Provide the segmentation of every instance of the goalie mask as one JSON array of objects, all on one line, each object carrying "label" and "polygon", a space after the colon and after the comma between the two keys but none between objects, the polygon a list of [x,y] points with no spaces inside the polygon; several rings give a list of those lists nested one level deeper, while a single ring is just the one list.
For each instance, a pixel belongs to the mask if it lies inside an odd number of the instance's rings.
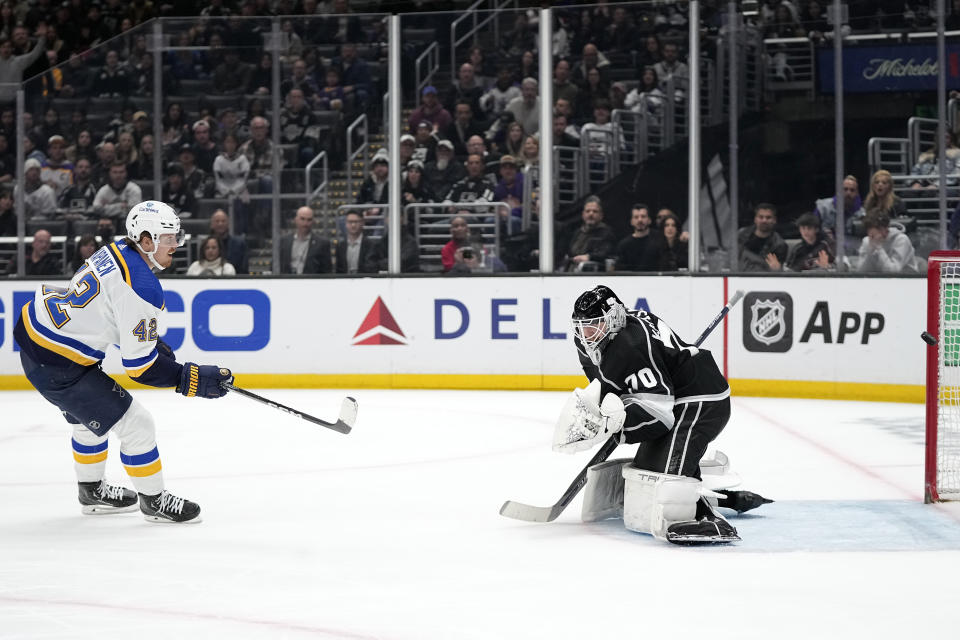
[{"label": "goalie mask", "polygon": [[580,295],[573,306],[572,323],[575,336],[579,339],[591,361],[597,366],[600,362],[602,351],[606,345],[626,324],[626,308],[613,291],[608,287],[601,285]]},{"label": "goalie mask", "polygon": [[179,218],[173,208],[164,203],[156,201],[144,201],[134,206],[129,212],[126,219],[127,237],[140,245],[141,236],[145,231],[149,234],[153,242],[153,250],[148,252],[140,248],[155,268],[162,270],[155,258],[156,252],[162,248],[179,247],[184,245],[184,232],[181,227]]}]

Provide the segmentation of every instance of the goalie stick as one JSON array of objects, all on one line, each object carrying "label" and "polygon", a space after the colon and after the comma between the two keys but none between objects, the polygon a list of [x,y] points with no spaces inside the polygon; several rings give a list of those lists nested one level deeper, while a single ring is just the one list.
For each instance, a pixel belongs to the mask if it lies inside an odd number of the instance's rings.
[{"label": "goalie stick", "polygon": [[[547,507],[539,507],[508,500],[502,506],[499,513],[505,517],[532,522],[551,522],[559,516],[578,494],[586,483],[588,470],[593,466],[606,460],[618,446],[618,438],[615,434],[607,440],[579,473],[560,498],[554,505]],[[727,303],[696,340],[695,346],[699,347],[744,295],[743,290],[737,290]]]},{"label": "goalie stick", "polygon": [[351,397],[345,397],[342,402],[340,414],[335,422],[328,422],[268,399],[249,391],[236,386],[231,383],[223,383],[223,387],[230,390],[284,412],[307,421],[344,434],[349,434],[356,420],[358,408],[356,400]]}]

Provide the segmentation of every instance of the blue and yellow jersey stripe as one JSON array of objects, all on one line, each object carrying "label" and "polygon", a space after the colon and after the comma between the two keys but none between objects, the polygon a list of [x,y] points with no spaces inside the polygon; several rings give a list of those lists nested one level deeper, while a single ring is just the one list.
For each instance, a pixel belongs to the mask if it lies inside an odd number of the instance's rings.
[{"label": "blue and yellow jersey stripe", "polygon": [[102,443],[95,445],[85,445],[80,443],[74,439],[71,439],[72,444],[73,454],[75,461],[81,464],[93,464],[101,462],[107,458],[108,452],[108,441],[104,440]]},{"label": "blue and yellow jersey stripe", "polygon": [[155,447],[150,451],[142,454],[132,455],[128,455],[121,452],[121,460],[128,474],[133,477],[144,477],[156,474],[161,471],[162,467],[157,447]]},{"label": "blue and yellow jersey stripe", "polygon": [[124,281],[129,286],[133,287],[131,279],[130,269],[123,255],[119,243],[115,242],[106,245],[108,250],[116,263],[120,271]]},{"label": "blue and yellow jersey stripe", "polygon": [[150,353],[145,356],[133,359],[122,358],[122,363],[126,371],[127,375],[134,379],[140,376],[150,368],[159,356],[157,349],[153,348]]},{"label": "blue and yellow jersey stripe", "polygon": [[37,320],[34,307],[34,301],[30,301],[24,306],[21,314],[24,327],[31,339],[38,345],[81,365],[90,366],[104,359],[105,353],[95,349],[73,338],[58,333],[44,326]]}]

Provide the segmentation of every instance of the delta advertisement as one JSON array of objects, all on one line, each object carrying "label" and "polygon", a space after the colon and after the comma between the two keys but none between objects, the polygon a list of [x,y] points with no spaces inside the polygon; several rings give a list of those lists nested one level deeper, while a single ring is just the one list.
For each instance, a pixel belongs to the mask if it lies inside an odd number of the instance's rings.
[{"label": "delta advertisement", "polygon": [[[681,336],[692,343],[737,289],[743,289],[746,297],[704,343],[731,380],[732,388],[748,394],[838,397],[878,384],[877,394],[894,392],[898,398],[919,399],[923,391],[925,346],[918,337],[926,322],[924,279],[672,277],[602,275],[560,277],[293,279],[222,280],[218,279],[164,279],[165,308],[160,317],[160,334],[182,360],[230,367],[242,383],[252,387],[387,387],[568,389],[584,381],[572,339],[569,317],[573,302],[582,291],[603,282],[614,289],[628,307],[646,309],[662,317]],[[32,296],[38,282],[11,281],[0,283],[0,388],[27,388],[11,332],[22,307]],[[104,360],[104,369],[111,374],[123,374],[118,349]]]}]

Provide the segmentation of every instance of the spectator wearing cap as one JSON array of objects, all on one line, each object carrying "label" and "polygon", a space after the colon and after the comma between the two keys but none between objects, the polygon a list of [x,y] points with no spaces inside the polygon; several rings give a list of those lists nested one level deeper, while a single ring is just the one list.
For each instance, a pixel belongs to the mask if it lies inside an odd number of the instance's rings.
[{"label": "spectator wearing cap", "polygon": [[452,82],[444,101],[444,106],[448,111],[455,112],[457,105],[464,101],[468,103],[473,113],[478,115],[481,111],[480,100],[484,92],[483,87],[477,82],[473,65],[469,63],[464,63],[459,67],[457,80]]},{"label": "spectator wearing cap", "polygon": [[299,166],[306,166],[318,152],[320,144],[319,139],[319,129],[315,117],[307,105],[303,92],[299,89],[292,89],[287,96],[287,107],[281,111],[280,119],[281,135],[282,144],[296,145]]},{"label": "spectator wearing cap", "polygon": [[418,125],[415,131],[415,142],[416,144],[413,157],[425,163],[431,160],[435,157],[435,152],[438,139],[434,134],[431,124],[427,121],[421,121]]},{"label": "spectator wearing cap", "polygon": [[92,181],[92,165],[90,159],[82,155],[75,163],[73,171],[73,183],[60,195],[59,206],[66,210],[76,212],[88,212],[92,207],[98,189]]},{"label": "spectator wearing cap", "polygon": [[3,38],[0,42],[0,102],[9,102],[14,100],[16,96],[16,86],[22,82],[25,70],[40,59],[46,48],[46,26],[41,22],[37,27],[36,32],[38,40],[34,47],[28,52],[24,51],[17,54],[14,49],[14,44],[10,38]]},{"label": "spectator wearing cap", "polygon": [[193,143],[192,147],[198,167],[208,175],[212,173],[214,161],[220,153],[216,143],[212,138],[210,125],[207,120],[202,119],[197,121],[192,125]]},{"label": "spectator wearing cap", "polygon": [[389,195],[388,184],[389,162],[387,153],[385,149],[381,149],[376,153],[371,161],[371,172],[361,185],[357,201],[358,204],[387,204]]},{"label": "spectator wearing cap", "polygon": [[522,94],[520,88],[514,83],[512,71],[509,67],[501,67],[498,72],[497,79],[494,85],[481,97],[480,102],[483,112],[491,116],[497,116],[506,110],[507,105],[515,98],[521,97]]},{"label": "spectator wearing cap", "polygon": [[124,163],[115,161],[109,170],[109,181],[99,189],[94,199],[93,209],[101,216],[117,220],[123,219],[132,207],[143,200],[140,187],[128,179],[127,167]]},{"label": "spectator wearing cap", "polygon": [[[800,271],[833,270],[835,260],[832,240],[821,228],[821,221],[816,213],[805,213],[798,218],[796,224],[801,234],[801,241],[791,246],[788,252],[786,261],[782,266],[783,271]],[[771,270],[777,270],[776,264],[771,264]]]},{"label": "spectator wearing cap", "polygon": [[[40,161],[30,157],[24,164],[24,201],[25,211],[28,218],[49,217],[55,213],[57,206],[56,196],[53,188],[42,182],[41,175],[42,168]],[[14,195],[16,196],[17,191],[15,186]]]},{"label": "spectator wearing cap", "polygon": [[404,205],[415,203],[429,203],[437,201],[437,197],[424,178],[424,164],[418,160],[411,160],[407,165],[406,175],[401,188],[401,195]]},{"label": "spectator wearing cap", "polygon": [[194,195],[185,184],[183,167],[175,163],[166,168],[166,181],[162,190],[162,201],[173,207],[181,217],[191,217],[196,210],[197,201]]},{"label": "spectator wearing cap", "polygon": [[181,147],[178,156],[178,161],[184,172],[184,180],[187,189],[193,193],[195,198],[205,198],[208,190],[208,177],[206,173],[196,165],[196,156],[192,146],[188,143],[184,143]]},{"label": "spectator wearing cap", "polygon": [[437,144],[435,160],[424,163],[424,178],[428,187],[439,197],[448,193],[455,183],[465,177],[466,170],[463,164],[455,160],[453,143],[448,140],[440,140]]},{"label": "spectator wearing cap", "polygon": [[426,121],[430,123],[431,127],[434,132],[445,130],[452,123],[452,116],[442,105],[439,100],[436,87],[431,86],[426,86],[422,92],[422,104],[410,114],[408,125],[411,131],[416,131],[417,127],[421,121]]},{"label": "spectator wearing cap", "polygon": [[61,135],[54,135],[49,138],[47,148],[48,152],[47,159],[42,165],[41,180],[52,188],[58,198],[70,187],[73,181],[73,164],[66,160],[65,153],[66,141]]},{"label": "spectator wearing cap", "polygon": [[224,52],[224,59],[215,69],[213,75],[213,87],[219,93],[229,95],[239,95],[244,93],[248,84],[252,68],[249,64],[241,60],[238,52],[235,48],[231,47]]},{"label": "spectator wearing cap", "polygon": [[493,199],[498,202],[505,202],[509,205],[509,209],[500,207],[499,218],[502,235],[507,236],[520,232],[521,228],[523,209],[524,176],[518,169],[518,162],[512,155],[505,155],[500,158],[499,167],[500,178],[493,191]]},{"label": "spectator wearing cap", "polygon": [[538,96],[538,83],[536,79],[528,77],[521,82],[521,96],[512,100],[507,106],[507,110],[513,114],[514,120],[520,123],[526,133],[531,134],[536,133],[539,129],[539,118],[540,100]]},{"label": "spectator wearing cap", "polygon": [[470,102],[466,100],[461,100],[456,105],[453,123],[441,133],[441,137],[450,140],[454,145],[455,155],[459,158],[465,158],[467,154],[467,141],[474,135],[483,135],[483,127],[474,120],[474,112]]},{"label": "spectator wearing cap", "polygon": [[92,96],[107,97],[124,97],[128,95],[130,90],[130,78],[126,69],[120,65],[119,55],[117,51],[111,50],[106,53],[104,66],[94,78],[91,92]]},{"label": "spectator wearing cap", "polygon": [[[60,275],[64,272],[60,260],[50,250],[52,238],[50,232],[44,229],[40,229],[34,234],[29,255],[26,256],[25,267],[25,276],[45,276]],[[7,274],[16,273],[17,261],[12,259],[7,265]]]},{"label": "spectator wearing cap", "polygon": [[413,159],[416,143],[414,136],[407,134],[403,134],[400,139],[400,145],[399,158],[400,166],[405,168],[410,160]]}]

